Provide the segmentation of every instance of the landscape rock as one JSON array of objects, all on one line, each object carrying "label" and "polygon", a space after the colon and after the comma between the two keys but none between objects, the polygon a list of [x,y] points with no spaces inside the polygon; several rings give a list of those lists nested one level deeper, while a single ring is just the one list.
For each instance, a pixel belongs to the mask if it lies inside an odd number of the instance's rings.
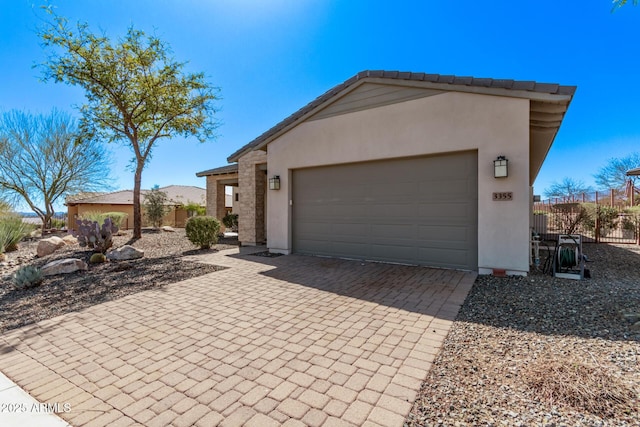
[{"label": "landscape rock", "polygon": [[144,257],[144,251],[129,245],[125,245],[121,247],[110,251],[107,255],[108,260],[114,260],[118,261],[138,259]]},{"label": "landscape rock", "polygon": [[168,232],[175,232],[175,229],[173,227],[169,226],[163,226],[162,229],[163,231]]},{"label": "landscape rock", "polygon": [[67,274],[75,272],[79,270],[87,270],[87,264],[81,259],[70,258],[53,261],[45,265],[41,269],[43,276],[48,276],[60,274]]},{"label": "landscape rock", "polygon": [[51,254],[63,247],[66,246],[64,240],[56,236],[53,236],[48,238],[40,240],[37,247],[36,252],[38,257],[43,257]]},{"label": "landscape rock", "polygon": [[73,245],[78,243],[78,242],[77,238],[70,234],[66,234],[62,239],[64,241],[66,245]]}]

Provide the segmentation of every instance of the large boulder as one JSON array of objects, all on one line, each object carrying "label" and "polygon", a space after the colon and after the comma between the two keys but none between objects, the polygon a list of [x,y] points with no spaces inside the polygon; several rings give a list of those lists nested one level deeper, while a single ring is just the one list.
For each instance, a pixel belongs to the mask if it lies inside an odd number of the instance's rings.
[{"label": "large boulder", "polygon": [[38,257],[43,257],[49,255],[53,253],[57,250],[65,246],[65,242],[60,238],[56,236],[52,236],[52,237],[41,239],[38,244],[36,252]]},{"label": "large boulder", "polygon": [[48,276],[60,274],[66,274],[75,272],[79,270],[87,270],[87,264],[83,260],[79,259],[71,258],[66,259],[62,259],[53,261],[45,265],[41,269],[43,276]]},{"label": "large boulder", "polygon": [[144,257],[144,251],[129,245],[126,245],[119,248],[115,249],[111,251],[107,254],[107,258],[110,260],[120,261],[138,259]]},{"label": "large boulder", "polygon": [[173,227],[169,226],[163,226],[161,229],[165,232],[175,232],[175,229]]}]

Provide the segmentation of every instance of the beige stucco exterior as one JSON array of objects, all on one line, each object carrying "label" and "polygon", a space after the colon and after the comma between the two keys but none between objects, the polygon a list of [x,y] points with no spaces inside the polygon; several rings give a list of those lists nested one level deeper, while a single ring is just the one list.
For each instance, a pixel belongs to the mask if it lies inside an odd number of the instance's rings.
[{"label": "beige stucco exterior", "polygon": [[[133,229],[133,205],[101,204],[84,204],[80,203],[68,206],[68,229],[75,229],[75,222],[77,218],[81,218],[86,212],[100,212],[104,213],[111,212],[121,212],[127,214],[127,218],[123,222],[122,229]],[[171,207],[168,213],[164,216],[162,224],[180,228],[185,226],[188,216],[188,212],[184,209],[180,207]],[[150,226],[144,215],[143,214],[143,226]]]},{"label": "beige stucco exterior", "polygon": [[[270,142],[267,149],[268,176],[279,175],[281,180],[281,190],[268,192],[267,211],[267,245],[271,251],[286,253],[291,252],[291,202],[291,171],[297,168],[476,150],[478,154],[478,268],[480,273],[491,273],[494,268],[506,269],[508,274],[524,274],[529,271],[530,195],[529,152],[529,99],[455,92],[446,92],[437,95],[304,122]],[[509,158],[509,174],[508,178],[496,179],[493,175],[493,162],[499,154]],[[244,203],[244,190],[242,172],[243,156],[240,161],[241,218],[249,214],[250,207]],[[513,192],[513,201],[493,201],[492,192]]]}]

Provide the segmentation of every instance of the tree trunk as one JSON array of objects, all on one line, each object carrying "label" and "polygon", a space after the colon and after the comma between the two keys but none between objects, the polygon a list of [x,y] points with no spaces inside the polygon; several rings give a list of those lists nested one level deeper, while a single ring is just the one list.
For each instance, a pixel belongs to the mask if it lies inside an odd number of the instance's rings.
[{"label": "tree trunk", "polygon": [[142,219],[140,197],[141,183],[141,177],[143,168],[143,164],[139,161],[135,172],[134,180],[133,201],[133,210],[134,222],[133,239],[140,239],[141,237]]}]

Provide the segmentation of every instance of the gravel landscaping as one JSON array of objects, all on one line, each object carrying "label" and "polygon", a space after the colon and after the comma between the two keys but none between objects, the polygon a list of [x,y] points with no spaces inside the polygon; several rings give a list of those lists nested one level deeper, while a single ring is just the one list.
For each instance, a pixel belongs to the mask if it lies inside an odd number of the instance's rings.
[{"label": "gravel landscaping", "polygon": [[[635,245],[587,244],[584,248],[592,278],[581,281],[555,278],[536,272],[527,277],[479,277],[461,309],[424,383],[405,424],[409,426],[635,426],[640,425],[640,248]],[[40,287],[26,290],[14,290],[9,275],[21,264],[42,265],[55,259],[72,257],[87,260],[92,253],[72,244],[45,258],[35,258],[36,241],[21,243],[19,251],[9,253],[7,262],[0,264],[0,333],[45,319],[144,290],[157,288],[189,278],[216,271],[222,268],[184,260],[182,256],[202,253],[186,239],[183,228],[170,233],[145,230],[142,239],[131,243],[131,231],[115,238],[114,247],[130,244],[145,251],[145,257],[138,260],[89,265],[89,271],[48,277]],[[211,251],[237,246],[237,238],[221,240]]]},{"label": "gravel landscaping", "polygon": [[527,278],[480,276],[466,299],[406,421],[407,426],[464,425],[513,426],[640,426],[640,255],[640,248],[635,245],[587,244],[584,248],[592,278],[583,280],[557,279],[547,275],[532,274]]},{"label": "gravel landscaping", "polygon": [[[29,264],[40,266],[57,259],[68,258],[80,258],[88,263],[92,251],[81,248],[76,244],[60,249],[53,254],[42,258],[35,257],[37,241],[25,242],[20,243],[18,251],[7,253],[7,260],[0,265],[0,333],[12,329],[70,312],[80,310],[89,306],[145,290],[162,287],[183,280],[220,270],[221,267],[183,260],[183,256],[203,253],[186,238],[184,229],[177,229],[173,232],[163,232],[144,228],[142,238],[131,242],[132,232],[128,230],[114,237],[114,248],[129,244],[145,252],[144,258],[128,261],[112,261],[100,264],[89,264],[88,271],[46,277],[42,285],[35,288],[22,290],[14,289],[11,280],[11,275],[20,265]],[[220,240],[216,246],[208,251],[221,250],[237,246],[237,238],[226,238]]]}]

